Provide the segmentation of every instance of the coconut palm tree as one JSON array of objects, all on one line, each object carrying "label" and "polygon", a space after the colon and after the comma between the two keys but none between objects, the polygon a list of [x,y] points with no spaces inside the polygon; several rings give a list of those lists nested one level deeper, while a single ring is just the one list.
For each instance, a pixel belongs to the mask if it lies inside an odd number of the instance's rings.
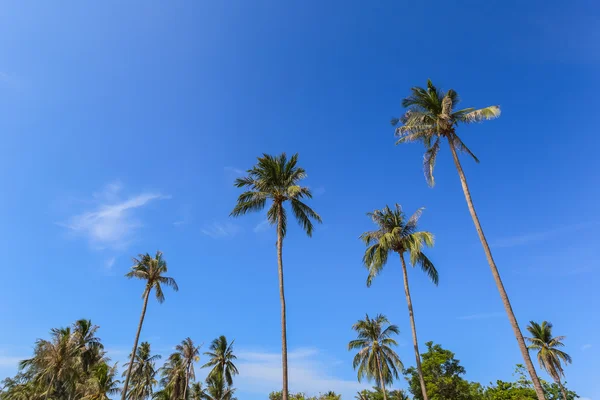
[{"label": "coconut palm tree", "polygon": [[287,332],[286,327],[286,305],[285,301],[282,252],[283,242],[287,229],[287,213],[283,203],[288,202],[295,217],[308,236],[312,236],[313,228],[312,219],[320,223],[322,218],[301,200],[313,198],[310,189],[299,185],[306,176],[305,170],[297,166],[298,154],[294,154],[289,160],[284,152],[276,157],[264,154],[253,168],[247,171],[248,176],[236,179],[234,186],[248,189],[240,195],[231,215],[237,217],[253,211],[263,210],[268,200],[272,204],[267,212],[267,220],[272,225],[276,225],[278,270],[281,311],[282,349],[282,365],[283,381],[282,400],[288,400]]},{"label": "coconut palm tree", "polygon": [[143,280],[146,282],[145,288],[143,294],[143,307],[133,347],[122,393],[122,400],[125,400],[128,392],[128,387],[134,362],[135,355],[145,315],[149,297],[152,290],[154,290],[156,298],[159,303],[163,303],[165,299],[162,287],[162,285],[169,286],[178,292],[178,286],[173,278],[164,276],[168,269],[166,260],[164,260],[162,252],[157,251],[155,257],[150,256],[148,253],[139,255],[138,258],[133,258],[134,264],[126,275],[127,278],[135,278]]},{"label": "coconut palm tree", "polygon": [[228,386],[231,386],[233,382],[233,376],[237,375],[238,371],[233,362],[237,358],[233,353],[233,345],[235,340],[232,340],[229,345],[225,336],[221,336],[213,340],[210,346],[211,351],[203,353],[211,359],[201,368],[213,367],[208,376],[210,377],[216,374],[223,374],[226,382]]},{"label": "coconut palm tree", "polygon": [[[147,399],[153,395],[153,387],[157,384],[156,375],[157,371],[154,363],[162,357],[157,354],[152,356],[150,343],[146,342],[142,342],[136,352],[131,375],[131,386],[127,395],[127,399],[132,400],[142,400]],[[130,364],[125,364],[126,369]],[[126,372],[122,373],[125,377]]]},{"label": "coconut palm tree", "polygon": [[389,253],[398,253],[401,263],[404,281],[404,288],[412,331],[413,343],[417,368],[424,400],[428,399],[426,388],[421,368],[421,364],[412,300],[409,287],[407,269],[404,255],[408,252],[410,263],[414,266],[418,265],[434,284],[438,284],[438,273],[433,264],[422,251],[423,247],[432,247],[434,242],[434,236],[430,232],[417,230],[417,224],[423,209],[419,209],[409,218],[404,214],[400,205],[396,204],[394,210],[387,206],[381,210],[377,210],[367,214],[377,226],[377,230],[364,232],[360,237],[367,246],[363,258],[363,262],[368,271],[367,286],[371,285],[373,279],[381,272],[387,261]]},{"label": "coconut palm tree", "polygon": [[233,396],[236,390],[227,385],[224,378],[222,374],[214,374],[214,375],[206,379],[207,387],[204,395],[204,399],[209,400],[236,400]]},{"label": "coconut palm tree", "polygon": [[369,381],[374,379],[381,388],[385,400],[387,399],[385,385],[392,383],[394,378],[398,379],[398,369],[403,370],[403,365],[397,354],[390,348],[398,343],[390,336],[393,334],[399,334],[399,328],[395,325],[390,325],[388,319],[383,315],[379,314],[373,319],[369,318],[368,313],[364,320],[360,320],[351,327],[358,333],[358,338],[349,342],[348,347],[349,350],[357,349],[358,353],[354,356],[353,365],[354,369],[358,368],[358,379],[359,383],[364,377]]},{"label": "coconut palm tree", "polygon": [[73,325],[74,340],[75,340],[80,353],[81,364],[84,374],[87,374],[91,367],[101,362],[104,355],[104,347],[101,342],[100,338],[95,336],[99,326],[92,324],[91,320],[81,319],[76,321]]},{"label": "coconut palm tree", "polygon": [[42,391],[43,395],[46,400],[52,397],[69,399],[74,396],[79,373],[80,362],[79,355],[79,349],[73,335],[70,327],[51,330],[51,341],[39,339],[36,343],[34,351],[34,355],[31,359],[23,360],[19,366],[20,370],[27,374],[32,376],[34,382]]},{"label": "coconut palm tree", "polygon": [[537,358],[541,368],[547,371],[548,373],[560,387],[564,400],[567,400],[567,395],[560,378],[564,377],[564,372],[561,361],[567,364],[572,362],[571,356],[559,349],[564,346],[563,340],[567,337],[563,336],[552,337],[553,324],[544,320],[541,324],[531,321],[527,329],[532,336],[525,339],[531,344],[527,348],[537,351]]},{"label": "coconut palm tree", "polygon": [[84,395],[81,400],[110,400],[112,395],[114,395],[120,392],[118,385],[121,384],[119,380],[115,379],[117,372],[117,364],[111,367],[103,362],[94,367],[88,380],[85,385]]},{"label": "coconut palm tree", "polygon": [[427,88],[413,87],[411,95],[403,100],[402,104],[407,110],[401,118],[392,120],[393,126],[400,125],[394,130],[398,139],[396,144],[419,141],[424,143],[426,147],[423,164],[426,180],[432,187],[435,183],[433,173],[437,155],[443,139],[447,141],[457,170],[468,207],[491,270],[528,371],[531,377],[538,399],[544,400],[544,395],[542,387],[530,357],[522,334],[490,249],[474,207],[467,181],[458,156],[459,151],[465,153],[478,162],[476,157],[457,135],[456,130],[458,125],[479,122],[496,118],[500,116],[500,106],[491,106],[479,109],[471,108],[456,110],[459,100],[458,94],[453,90],[444,92],[434,86],[430,80],[427,83]]},{"label": "coconut palm tree", "polygon": [[206,390],[202,385],[202,382],[194,382],[191,386],[191,391],[190,389],[191,395],[191,400],[202,400],[205,398]]},{"label": "coconut palm tree", "polygon": [[193,363],[198,362],[200,358],[199,353],[200,346],[195,346],[191,338],[188,337],[182,341],[183,342],[175,347],[176,351],[179,352],[183,360],[186,375],[183,396],[184,399],[187,399],[187,390],[190,382],[190,378],[195,379],[195,373]]},{"label": "coconut palm tree", "polygon": [[178,400],[185,399],[184,395],[186,380],[186,365],[181,353],[175,352],[170,355],[166,363],[161,369],[161,373],[162,377],[160,382],[164,390],[167,389],[170,394],[170,400]]}]

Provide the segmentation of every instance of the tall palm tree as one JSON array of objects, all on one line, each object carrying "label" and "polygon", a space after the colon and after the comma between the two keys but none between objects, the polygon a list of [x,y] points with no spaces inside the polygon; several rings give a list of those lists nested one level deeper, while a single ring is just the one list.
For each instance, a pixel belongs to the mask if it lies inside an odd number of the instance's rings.
[{"label": "tall palm tree", "polygon": [[[130,400],[145,400],[152,396],[153,392],[153,387],[157,384],[156,375],[157,371],[154,363],[162,357],[157,354],[152,356],[150,343],[146,342],[142,342],[137,349],[133,365],[131,376],[131,386],[126,396]],[[128,363],[124,365],[126,368],[130,365]],[[125,376],[127,372],[122,373]]]},{"label": "tall palm tree", "polygon": [[85,394],[82,398],[82,400],[110,400],[112,395],[118,394],[120,390],[118,386],[121,382],[115,378],[117,373],[117,364],[111,367],[105,363],[101,363],[96,365],[92,371],[91,375],[86,384],[84,392]]},{"label": "tall palm tree", "polygon": [[206,379],[207,387],[204,395],[204,399],[209,400],[235,400],[233,396],[236,390],[227,385],[224,378],[222,374],[216,374]]},{"label": "tall palm tree", "polygon": [[393,334],[399,334],[399,328],[395,325],[391,325],[385,315],[379,314],[373,319],[369,318],[368,313],[364,320],[360,320],[351,327],[358,333],[358,338],[349,342],[348,347],[349,350],[358,349],[358,353],[354,356],[353,365],[354,369],[358,368],[358,378],[359,382],[364,378],[370,381],[374,379],[382,389],[384,400],[387,400],[385,385],[392,383],[394,378],[398,379],[398,369],[403,370],[403,364],[398,356],[391,347],[398,344],[391,336]]},{"label": "tall palm tree", "polygon": [[233,362],[237,358],[233,353],[233,345],[235,340],[233,340],[228,344],[226,337],[223,335],[213,340],[210,346],[210,351],[203,353],[211,359],[201,368],[213,367],[208,376],[210,377],[216,374],[223,374],[226,382],[228,386],[231,386],[233,382],[233,376],[237,375],[238,371]]},{"label": "tall palm tree", "polygon": [[386,264],[390,252],[398,253],[401,263],[404,281],[404,288],[410,319],[416,363],[424,400],[428,399],[426,388],[422,372],[412,301],[409,287],[407,269],[404,254],[408,252],[412,266],[418,265],[425,272],[433,283],[437,285],[438,281],[438,273],[433,264],[422,251],[424,246],[431,247],[434,242],[434,236],[430,232],[417,230],[417,224],[423,209],[419,209],[409,218],[404,214],[400,205],[396,204],[394,210],[387,206],[383,209],[367,214],[377,226],[378,230],[365,232],[360,236],[367,246],[362,261],[369,271],[366,285],[370,286],[374,277],[378,275]]},{"label": "tall palm tree", "polygon": [[468,207],[491,270],[528,371],[531,377],[538,399],[544,400],[544,392],[530,357],[522,334],[490,249],[474,207],[467,181],[458,156],[458,151],[464,152],[478,162],[475,156],[456,134],[456,127],[460,124],[466,124],[490,120],[500,116],[500,106],[491,106],[479,109],[471,108],[455,110],[459,102],[458,94],[453,89],[444,92],[434,86],[430,80],[427,83],[427,88],[413,87],[411,95],[403,100],[402,104],[407,110],[401,118],[392,120],[393,125],[401,125],[396,128],[397,144],[418,141],[423,142],[427,149],[425,153],[423,164],[426,179],[430,186],[434,185],[433,171],[442,140],[447,140],[461,183]]},{"label": "tall palm tree", "polygon": [[567,400],[567,395],[560,378],[565,376],[561,361],[567,364],[572,362],[571,356],[559,349],[559,347],[564,347],[563,340],[567,337],[563,336],[552,337],[553,324],[544,320],[541,324],[531,321],[527,329],[532,336],[525,339],[531,344],[527,348],[537,351],[537,358],[541,368],[547,371],[548,373],[560,387],[564,400]]},{"label": "tall palm tree", "polygon": [[268,200],[272,203],[267,213],[267,219],[271,225],[276,225],[278,270],[281,311],[282,353],[282,365],[283,381],[282,400],[288,400],[287,332],[286,327],[286,307],[284,291],[284,283],[282,253],[283,240],[287,230],[287,215],[284,203],[289,202],[293,214],[308,236],[312,236],[313,228],[312,219],[320,223],[322,218],[301,200],[306,198],[311,199],[312,195],[309,188],[300,186],[300,181],[306,177],[305,169],[297,166],[298,154],[294,154],[288,161],[286,154],[282,154],[276,157],[265,154],[258,158],[258,163],[251,169],[247,171],[248,176],[236,179],[234,186],[248,189],[240,195],[231,215],[237,217],[253,211],[263,210]]},{"label": "tall palm tree", "polygon": [[184,399],[187,399],[187,390],[190,382],[190,378],[195,379],[195,373],[193,363],[199,361],[200,358],[199,353],[200,346],[195,346],[191,338],[188,337],[182,341],[182,343],[177,345],[175,349],[179,352],[183,360],[186,375],[183,396]]},{"label": "tall palm tree", "polygon": [[127,278],[136,278],[146,281],[146,285],[142,296],[144,300],[142,311],[134,343],[122,393],[122,400],[125,400],[128,391],[128,387],[134,362],[135,355],[146,311],[148,301],[150,293],[154,289],[156,298],[159,303],[163,303],[165,299],[162,287],[162,285],[169,286],[178,292],[178,286],[173,278],[164,276],[168,269],[166,260],[163,257],[162,252],[157,251],[155,257],[151,257],[149,253],[139,255],[138,258],[133,258],[134,264],[126,275]]}]

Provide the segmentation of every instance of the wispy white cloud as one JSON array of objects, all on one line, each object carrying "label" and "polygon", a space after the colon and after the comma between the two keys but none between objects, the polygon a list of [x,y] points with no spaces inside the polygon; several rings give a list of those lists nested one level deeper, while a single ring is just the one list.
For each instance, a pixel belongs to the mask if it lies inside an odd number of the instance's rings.
[{"label": "wispy white cloud", "polygon": [[14,368],[16,369],[20,361],[21,361],[27,357],[20,357],[8,356],[0,354],[0,368]]},{"label": "wispy white cloud", "polygon": [[241,169],[234,167],[230,166],[226,166],[225,168],[224,166],[224,171],[232,174],[239,175],[244,175],[245,173],[245,171]]},{"label": "wispy white cloud", "polygon": [[549,230],[524,234],[499,239],[492,242],[492,247],[501,248],[513,247],[546,240],[558,236],[577,231],[595,224],[596,223],[581,223],[577,224],[569,225]]},{"label": "wispy white cloud", "polygon": [[502,312],[490,312],[486,313],[479,313],[461,316],[456,319],[463,320],[469,320],[484,319],[500,317],[504,315],[504,313]]},{"label": "wispy white cloud", "polygon": [[108,269],[112,269],[113,265],[114,266],[116,259],[117,258],[113,256],[113,257],[108,258],[105,262],[105,267]]},{"label": "wispy white cloud", "polygon": [[133,234],[143,224],[135,216],[135,210],[144,206],[153,200],[170,198],[159,193],[150,192],[138,194],[122,200],[120,194],[122,187],[120,183],[110,183],[100,192],[94,193],[92,203],[96,206],[91,210],[75,215],[59,225],[66,227],[73,233],[87,238],[94,247],[101,248],[124,248],[133,238]]},{"label": "wispy white cloud", "polygon": [[322,196],[326,191],[324,187],[322,186],[321,186],[314,188],[312,191],[313,195],[316,197]]},{"label": "wispy white cloud", "polygon": [[584,344],[581,348],[582,351],[585,351],[590,349],[591,347],[592,349],[592,344]]},{"label": "wispy white cloud", "polygon": [[187,206],[182,207],[179,213],[178,217],[179,219],[173,222],[173,225],[177,227],[190,224],[192,221],[192,217],[191,208],[189,205],[185,205]]},{"label": "wispy white cloud", "polygon": [[269,229],[270,225],[269,221],[266,219],[257,224],[253,229],[254,232],[257,233],[263,232]]},{"label": "wispy white cloud", "polygon": [[[358,383],[355,379],[350,380],[336,377],[333,372],[340,363],[330,359],[316,348],[299,348],[288,353],[290,391],[297,392],[304,392],[310,395],[314,395],[332,390],[342,395],[342,398],[353,398],[356,392],[370,385]],[[240,351],[238,355],[238,361],[237,366],[240,373],[236,381],[236,385],[241,393],[252,393],[267,396],[271,391],[280,390],[281,384],[281,354],[272,352]]]},{"label": "wispy white cloud", "polygon": [[237,225],[229,222],[224,223],[214,222],[215,223],[204,225],[200,232],[205,235],[215,239],[226,238],[230,238],[236,235],[240,232],[241,228]]}]

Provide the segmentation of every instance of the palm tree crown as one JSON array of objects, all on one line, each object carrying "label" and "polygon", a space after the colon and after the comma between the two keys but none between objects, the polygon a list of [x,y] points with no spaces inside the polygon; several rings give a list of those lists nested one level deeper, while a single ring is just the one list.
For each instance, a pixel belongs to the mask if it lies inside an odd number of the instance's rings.
[{"label": "palm tree crown", "polygon": [[[156,375],[157,371],[154,363],[162,357],[157,354],[152,356],[150,343],[146,342],[142,342],[137,349],[132,369],[131,380],[132,386],[127,395],[127,399],[137,400],[146,399],[153,395],[153,387],[157,384]],[[127,371],[124,371],[122,376],[126,376]],[[123,365],[127,368],[129,363]]]},{"label": "palm tree crown", "polygon": [[[369,381],[373,379],[381,385],[392,383],[394,378],[398,379],[398,369],[403,369],[403,364],[398,356],[391,347],[398,344],[391,336],[393,334],[399,334],[399,328],[395,325],[389,325],[389,320],[383,315],[379,314],[372,320],[367,314],[364,320],[360,320],[351,327],[358,333],[358,338],[349,342],[348,347],[349,351],[355,349],[359,350],[353,361],[353,367],[358,369],[358,380],[361,381],[364,377]],[[389,326],[384,328],[384,324]]]},{"label": "palm tree crown", "polygon": [[564,347],[563,341],[565,336],[552,337],[553,324],[544,320],[541,324],[531,321],[527,329],[532,336],[525,339],[531,344],[527,348],[537,351],[537,358],[541,368],[546,370],[553,379],[558,382],[564,375],[564,371],[562,366],[562,362],[567,364],[572,362],[571,356],[558,348]]},{"label": "palm tree crown", "polygon": [[273,226],[277,223],[281,214],[281,233],[284,237],[287,229],[287,216],[282,203],[289,201],[294,215],[309,237],[312,236],[313,228],[312,219],[320,223],[322,218],[301,200],[305,198],[312,198],[312,194],[309,188],[300,186],[299,182],[307,176],[305,170],[297,165],[298,154],[294,154],[288,161],[286,154],[282,154],[276,157],[266,154],[258,158],[258,163],[251,169],[247,171],[248,176],[236,179],[234,185],[239,188],[249,188],[240,195],[231,215],[237,217],[252,211],[259,211],[265,208],[267,200],[272,200],[272,204],[267,213],[267,219]]},{"label": "palm tree crown", "polygon": [[203,353],[211,359],[201,368],[213,367],[208,376],[210,377],[216,374],[223,374],[226,382],[229,387],[233,384],[233,376],[237,375],[238,371],[233,362],[237,358],[233,353],[233,349],[234,339],[228,344],[225,336],[221,336],[213,340],[210,346],[210,351]]},{"label": "palm tree crown", "polygon": [[413,266],[418,265],[429,277],[434,284],[438,285],[438,273],[433,264],[422,251],[424,246],[431,247],[434,243],[434,235],[426,231],[417,231],[417,224],[423,209],[417,210],[408,220],[400,205],[396,204],[394,210],[387,206],[383,209],[367,214],[379,228],[374,231],[367,231],[360,236],[364,243],[368,246],[363,257],[363,262],[369,273],[366,284],[370,286],[374,277],[378,275],[386,264],[390,252],[401,254],[408,252],[410,256],[410,261]]},{"label": "palm tree crown", "polygon": [[163,257],[163,253],[161,251],[157,251],[154,258],[148,253],[139,255],[138,258],[133,258],[134,265],[125,277],[141,279],[146,281],[146,291],[156,290],[155,291],[156,298],[159,303],[163,303],[165,299],[162,288],[162,284],[170,287],[177,292],[178,288],[177,284],[173,278],[164,276],[164,275],[168,270],[167,264]]},{"label": "palm tree crown", "polygon": [[428,79],[427,88],[413,87],[411,95],[402,101],[402,106],[408,109],[403,116],[392,120],[392,125],[401,125],[396,128],[397,144],[416,141],[421,141],[425,144],[426,150],[423,163],[426,180],[432,187],[435,183],[433,174],[436,158],[439,151],[441,138],[446,138],[451,146],[468,154],[477,162],[480,162],[461,140],[455,132],[455,127],[461,123],[467,124],[496,118],[500,116],[500,107],[495,105],[479,109],[469,108],[454,110],[460,100],[458,94],[452,89],[445,92],[437,88]]}]

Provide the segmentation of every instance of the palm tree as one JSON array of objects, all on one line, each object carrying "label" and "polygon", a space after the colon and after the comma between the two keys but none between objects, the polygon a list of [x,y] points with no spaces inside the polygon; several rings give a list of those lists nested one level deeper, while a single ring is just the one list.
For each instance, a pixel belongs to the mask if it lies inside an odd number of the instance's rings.
[{"label": "palm tree", "polygon": [[289,201],[293,214],[308,236],[312,236],[313,226],[311,219],[321,223],[321,217],[302,201],[305,198],[313,198],[310,189],[299,185],[300,181],[306,177],[305,169],[297,166],[298,154],[294,154],[288,161],[286,154],[282,154],[276,157],[265,154],[258,158],[258,163],[251,169],[247,171],[248,176],[236,179],[234,186],[249,189],[240,195],[231,215],[237,217],[252,211],[261,211],[269,200],[272,204],[267,213],[267,219],[271,225],[276,225],[278,270],[281,312],[282,349],[282,363],[283,381],[282,400],[288,400],[287,334],[286,327],[286,305],[285,301],[282,252],[283,241],[287,230],[287,214],[283,204]]},{"label": "palm tree", "polygon": [[105,363],[101,363],[95,366],[87,383],[84,392],[85,394],[82,398],[82,400],[110,400],[112,395],[118,394],[120,390],[118,386],[120,381],[115,379],[117,372],[117,364],[111,367]]},{"label": "palm tree", "polygon": [[226,383],[222,374],[216,374],[206,379],[207,386],[206,391],[204,395],[204,399],[209,400],[234,400],[233,395],[236,389],[231,388],[230,386],[226,386]]},{"label": "palm tree", "polygon": [[528,371],[531,377],[539,400],[544,400],[544,392],[528,352],[525,342],[514,313],[473,204],[467,181],[458,156],[458,151],[464,152],[478,162],[475,156],[456,134],[456,127],[460,124],[466,124],[490,120],[500,116],[500,106],[491,106],[480,109],[469,108],[454,110],[459,101],[458,95],[454,90],[450,90],[445,93],[434,86],[430,80],[427,83],[427,88],[415,87],[411,88],[412,94],[403,100],[401,105],[408,109],[401,118],[392,120],[393,125],[401,125],[395,131],[398,138],[396,144],[418,141],[423,142],[427,149],[425,153],[423,165],[426,179],[430,186],[434,186],[433,170],[442,139],[447,140],[458,172],[468,207],[491,270]]},{"label": "palm tree", "polygon": [[232,385],[233,381],[232,377],[238,374],[238,371],[233,362],[237,358],[233,353],[233,345],[235,340],[228,344],[226,337],[223,335],[213,340],[210,346],[210,352],[203,353],[211,359],[201,368],[213,367],[208,376],[210,377],[219,374],[223,374],[228,387]]},{"label": "palm tree", "polygon": [[191,386],[191,400],[203,400],[205,397],[206,393],[206,389],[202,387],[202,383],[200,382],[194,382]]},{"label": "palm tree", "polygon": [[186,380],[186,375],[187,367],[181,353],[175,352],[170,355],[166,363],[161,369],[161,373],[162,377],[161,382],[162,387],[169,390],[171,400],[177,400],[184,399],[184,395]]},{"label": "palm tree", "polygon": [[[131,383],[132,385],[127,394],[127,399],[132,400],[143,400],[152,396],[153,392],[153,387],[156,385],[157,381],[155,377],[157,372],[154,363],[162,357],[159,355],[151,355],[151,345],[147,342],[142,342],[136,352],[131,375]],[[122,373],[125,377],[126,372]],[[128,367],[129,363],[124,366]]]},{"label": "palm tree", "polygon": [[162,287],[162,285],[171,287],[178,292],[178,286],[173,278],[164,276],[168,269],[166,260],[163,259],[162,252],[158,251],[153,259],[147,252],[145,255],[141,254],[137,258],[133,258],[133,265],[131,269],[126,275],[127,278],[136,278],[146,281],[146,285],[143,294],[144,301],[141,315],[134,343],[122,393],[122,400],[125,400],[128,391],[128,387],[134,362],[135,355],[146,311],[148,301],[150,293],[154,289],[156,298],[159,303],[163,303],[165,299]]},{"label": "palm tree", "polygon": [[421,363],[411,296],[409,287],[407,269],[404,254],[408,251],[410,262],[414,266],[419,265],[434,284],[438,284],[438,273],[433,264],[422,251],[424,246],[431,247],[434,242],[434,236],[430,232],[417,230],[417,224],[423,209],[419,209],[409,218],[404,214],[400,205],[396,204],[393,210],[388,207],[367,214],[377,226],[377,230],[364,232],[360,237],[368,247],[365,251],[362,261],[369,271],[367,282],[367,286],[371,285],[373,278],[379,274],[387,262],[389,252],[398,253],[401,263],[404,281],[404,288],[410,319],[416,363],[424,400],[428,399],[426,388],[421,368]]},{"label": "palm tree", "polygon": [[81,319],[72,324],[76,343],[80,352],[81,364],[84,374],[88,373],[89,369],[102,360],[104,353],[104,348],[99,337],[94,336],[99,328],[100,327],[92,324],[91,320]]},{"label": "palm tree", "polygon": [[36,343],[34,355],[31,359],[23,360],[18,367],[27,374],[31,374],[35,383],[43,390],[43,395],[46,400],[52,395],[54,397],[67,399],[74,395],[79,369],[79,349],[73,337],[70,327],[57,329],[55,328],[51,330],[51,341],[39,339]]},{"label": "palm tree", "polygon": [[183,394],[183,399],[187,399],[187,389],[189,385],[190,378],[195,379],[195,373],[193,363],[199,361],[200,358],[199,353],[200,346],[195,346],[191,338],[187,337],[189,338],[184,339],[181,344],[177,345],[175,349],[179,352],[183,360],[184,365],[186,374],[185,383]]},{"label": "palm tree", "polygon": [[560,378],[564,376],[564,371],[561,364],[561,360],[566,364],[571,363],[573,359],[567,354],[558,348],[564,346],[563,340],[567,337],[563,336],[552,337],[552,323],[545,321],[539,324],[531,320],[527,329],[533,337],[525,339],[531,344],[527,348],[537,351],[537,358],[541,368],[547,371],[548,373],[560,387],[564,400],[567,400],[567,395]]},{"label": "palm tree", "polygon": [[[358,379],[359,383],[364,377],[369,381],[373,378],[380,386],[383,393],[384,400],[387,400],[385,385],[392,383],[394,378],[398,379],[398,368],[402,370],[404,366],[397,354],[392,350],[391,346],[396,346],[397,342],[391,338],[391,334],[399,334],[399,328],[395,325],[390,325],[389,321],[384,315],[378,314],[374,319],[370,319],[367,313],[365,320],[360,320],[351,327],[358,333],[358,338],[349,342],[348,346],[348,350],[359,349],[352,363],[355,370],[358,366]],[[389,326],[384,328],[384,324]]]}]

